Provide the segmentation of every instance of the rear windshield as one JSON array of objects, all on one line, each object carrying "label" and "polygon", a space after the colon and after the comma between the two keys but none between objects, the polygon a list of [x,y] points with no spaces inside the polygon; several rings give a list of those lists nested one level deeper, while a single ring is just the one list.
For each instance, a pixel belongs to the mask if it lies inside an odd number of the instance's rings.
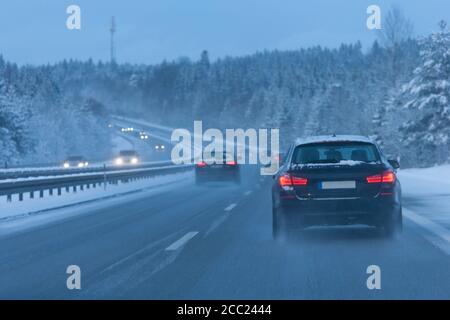
[{"label": "rear windshield", "polygon": [[323,143],[303,145],[299,146],[294,150],[292,162],[294,164],[309,164],[332,163],[338,163],[342,161],[374,162],[379,162],[380,157],[376,147],[372,144],[368,143],[350,142],[348,143]]},{"label": "rear windshield", "polygon": [[121,150],[120,155],[125,156],[133,156],[137,154],[136,151],[122,151]]},{"label": "rear windshield", "polygon": [[204,153],[203,158],[205,160],[213,160],[217,157],[216,156],[220,159],[221,157],[223,160],[224,161],[231,160],[233,159],[232,155],[225,152],[221,153],[217,153],[214,151],[210,152],[212,153]]}]

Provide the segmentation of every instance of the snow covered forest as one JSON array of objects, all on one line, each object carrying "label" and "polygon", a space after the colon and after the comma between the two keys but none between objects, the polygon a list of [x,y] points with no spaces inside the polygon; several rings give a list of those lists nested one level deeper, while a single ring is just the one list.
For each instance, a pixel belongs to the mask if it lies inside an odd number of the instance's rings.
[{"label": "snow covered forest", "polygon": [[105,159],[111,151],[108,114],[120,114],[178,127],[191,126],[193,120],[203,120],[206,126],[222,128],[271,127],[280,128],[283,142],[290,142],[295,137],[320,134],[361,134],[373,136],[389,156],[401,156],[402,166],[429,166],[450,161],[450,33],[447,24],[441,22],[434,33],[422,38],[398,37],[385,34],[369,48],[362,48],[360,43],[344,44],[334,49],[315,47],[289,51],[265,51],[242,57],[228,57],[210,62],[207,50],[202,53],[197,61],[184,58],[155,65],[135,65],[72,60],[44,66],[19,66],[0,57],[0,163],[47,163],[60,161],[69,154],[82,154],[92,159]]}]

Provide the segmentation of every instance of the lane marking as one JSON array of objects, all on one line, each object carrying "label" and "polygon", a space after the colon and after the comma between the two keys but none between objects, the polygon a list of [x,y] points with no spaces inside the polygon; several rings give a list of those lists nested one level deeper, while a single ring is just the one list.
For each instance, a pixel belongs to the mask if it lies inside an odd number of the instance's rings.
[{"label": "lane marking", "polygon": [[189,232],[178,240],[173,243],[164,250],[168,251],[174,251],[185,245],[186,243],[198,234],[197,230],[192,232]]},{"label": "lane marking", "polygon": [[249,190],[245,192],[244,195],[247,196],[251,194],[252,192],[253,191]]},{"label": "lane marking", "polygon": [[434,222],[428,219],[409,210],[404,208],[403,212],[403,216],[430,232],[434,235],[440,239],[432,239],[429,237],[425,237],[430,241],[436,245],[445,252],[450,255],[450,230],[449,230]]},{"label": "lane marking", "polygon": [[224,209],[225,213],[212,223],[204,235],[203,238],[205,238],[212,232],[219,227],[222,223],[226,221],[226,219],[230,216],[231,212],[237,205],[235,202]]},{"label": "lane marking", "polygon": [[230,211],[235,208],[237,204],[236,203],[232,203],[234,204],[231,204],[227,207],[223,210],[225,211]]},{"label": "lane marking", "polygon": [[151,256],[155,254],[155,253],[150,254],[146,252],[152,249],[155,249],[158,245],[172,237],[173,234],[170,234],[140,249],[111,264],[111,265],[107,267],[100,272],[100,274],[110,271],[115,268],[121,265],[130,261],[131,260],[137,260],[140,255],[147,256]]},{"label": "lane marking", "polygon": [[225,222],[226,220],[230,215],[230,213],[228,212],[221,217],[212,223],[211,225],[205,233],[203,237],[204,238],[205,238],[211,233],[218,228],[221,224]]}]

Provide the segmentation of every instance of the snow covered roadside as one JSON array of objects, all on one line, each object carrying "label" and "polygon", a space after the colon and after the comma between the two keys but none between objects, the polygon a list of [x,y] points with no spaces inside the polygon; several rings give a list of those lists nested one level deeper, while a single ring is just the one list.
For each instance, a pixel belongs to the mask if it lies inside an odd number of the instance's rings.
[{"label": "snow covered roadside", "polygon": [[428,168],[399,170],[398,175],[402,185],[403,199],[403,214],[405,218],[419,226],[426,231],[423,235],[436,246],[442,249],[446,254],[450,255],[450,165],[445,165]]},{"label": "snow covered roadside", "polygon": [[[431,195],[441,195],[446,193],[450,194],[450,165],[444,165],[429,168],[419,169],[412,169],[400,170],[398,174],[402,185],[403,194],[409,196],[414,195],[418,196]],[[450,215],[450,202],[448,205]]]},{"label": "snow covered roadside", "polygon": [[129,183],[120,183],[117,185],[107,185],[106,190],[102,187],[87,189],[76,193],[70,192],[65,192],[60,196],[55,195],[49,196],[47,190],[43,198],[38,198],[30,199],[28,194],[24,194],[24,202],[14,201],[8,203],[5,196],[0,197],[0,223],[7,221],[24,218],[43,213],[52,209],[62,208],[82,203],[91,202],[95,200],[106,199],[126,195],[140,190],[153,189],[170,185],[175,183],[179,184],[182,181],[188,183],[193,181],[193,172],[185,172],[163,176],[159,176],[145,180],[136,181]]},{"label": "snow covered roadside", "polygon": [[420,215],[436,222],[444,226],[450,230],[450,165],[446,165],[420,169],[412,169],[400,170],[398,175],[402,185],[403,201],[403,207],[409,209]]}]

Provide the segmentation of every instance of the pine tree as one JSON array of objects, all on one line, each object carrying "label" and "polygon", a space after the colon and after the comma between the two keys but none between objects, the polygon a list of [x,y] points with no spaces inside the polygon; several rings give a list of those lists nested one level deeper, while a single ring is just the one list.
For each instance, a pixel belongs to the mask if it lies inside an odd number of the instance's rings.
[{"label": "pine tree", "polygon": [[439,24],[441,30],[421,40],[421,53],[422,65],[416,69],[414,77],[405,88],[405,94],[410,94],[413,98],[405,104],[405,107],[413,111],[415,115],[414,119],[408,121],[402,126],[403,138],[409,147],[415,149],[419,162],[429,165],[449,161],[450,130],[450,33],[445,22],[441,21]]}]

